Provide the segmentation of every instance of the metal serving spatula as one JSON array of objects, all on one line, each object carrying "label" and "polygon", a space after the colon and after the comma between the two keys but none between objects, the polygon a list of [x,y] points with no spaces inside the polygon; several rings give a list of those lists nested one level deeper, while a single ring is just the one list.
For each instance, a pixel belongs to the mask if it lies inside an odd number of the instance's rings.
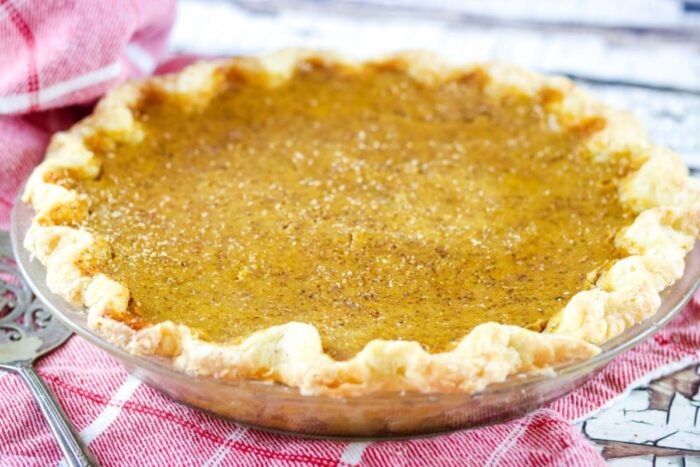
[{"label": "metal serving spatula", "polygon": [[34,369],[33,364],[37,358],[53,350],[65,342],[72,333],[55,318],[32,293],[21,277],[12,260],[9,236],[6,232],[0,230],[0,369],[19,374],[29,386],[64,455],[66,463],[72,467],[98,465],[93,456],[79,438],[71,423],[53,395]]}]

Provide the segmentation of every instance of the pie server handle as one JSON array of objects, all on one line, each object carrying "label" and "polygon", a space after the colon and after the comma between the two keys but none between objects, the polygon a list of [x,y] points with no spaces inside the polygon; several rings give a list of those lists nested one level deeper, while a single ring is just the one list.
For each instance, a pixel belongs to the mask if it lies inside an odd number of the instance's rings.
[{"label": "pie server handle", "polygon": [[30,388],[62,451],[67,465],[71,467],[82,467],[99,465],[90,451],[82,442],[65,413],[49,389],[33,368],[30,362],[19,364],[17,370]]}]

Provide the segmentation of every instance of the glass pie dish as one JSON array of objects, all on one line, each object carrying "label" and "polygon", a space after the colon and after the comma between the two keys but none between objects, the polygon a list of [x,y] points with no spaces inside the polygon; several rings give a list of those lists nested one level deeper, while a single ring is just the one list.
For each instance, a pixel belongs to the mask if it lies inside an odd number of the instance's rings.
[{"label": "glass pie dish", "polygon": [[165,359],[133,355],[109,343],[87,325],[86,316],[80,307],[70,304],[49,290],[45,281],[45,268],[21,246],[33,215],[32,208],[18,200],[13,210],[11,233],[13,249],[19,267],[32,290],[65,324],[79,335],[118,359],[128,371],[154,388],[188,405],[237,422],[258,428],[307,436],[357,438],[384,438],[434,434],[452,430],[476,427],[501,422],[524,415],[568,393],[592,377],[617,355],[650,337],[685,306],[700,283],[700,246],[696,245],[686,258],[685,275],[662,293],[662,305],[656,314],[603,345],[601,353],[585,361],[558,367],[552,375],[515,376],[475,394],[437,394],[391,393],[360,397],[303,396],[295,389],[280,385],[245,381],[232,383],[205,377],[189,375],[177,370]]}]

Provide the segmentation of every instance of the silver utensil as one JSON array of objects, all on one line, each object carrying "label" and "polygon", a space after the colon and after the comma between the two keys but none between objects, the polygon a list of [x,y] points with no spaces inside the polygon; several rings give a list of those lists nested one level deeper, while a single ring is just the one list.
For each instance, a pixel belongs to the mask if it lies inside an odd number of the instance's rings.
[{"label": "silver utensil", "polygon": [[66,415],[49,389],[34,369],[33,364],[36,359],[63,344],[72,333],[55,318],[32,293],[21,277],[13,262],[8,232],[0,231],[0,369],[19,374],[29,386],[63,453],[67,464],[72,467],[98,465],[94,457],[82,442]]}]

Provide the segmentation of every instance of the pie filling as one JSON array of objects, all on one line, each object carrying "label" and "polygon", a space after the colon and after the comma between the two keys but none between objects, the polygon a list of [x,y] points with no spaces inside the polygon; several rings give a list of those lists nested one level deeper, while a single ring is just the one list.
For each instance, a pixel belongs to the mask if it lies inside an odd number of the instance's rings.
[{"label": "pie filling", "polygon": [[103,164],[99,179],[78,181],[76,188],[91,199],[85,226],[110,242],[114,256],[101,270],[127,286],[133,298],[126,316],[117,317],[137,325],[171,320],[195,328],[203,340],[235,343],[256,331],[293,321],[313,324],[319,330],[325,351],[339,360],[351,357],[373,339],[417,340],[430,352],[446,351],[478,324],[491,321],[538,329],[578,291],[588,288],[596,272],[617,256],[612,238],[632,218],[617,200],[618,179],[624,175],[621,166],[593,162],[581,143],[582,131],[562,131],[534,99],[515,96],[497,101],[483,95],[479,79],[459,79],[429,87],[385,66],[356,72],[310,66],[299,69],[288,82],[273,88],[233,74],[204,109],[186,110],[179,99],[151,90],[133,110],[145,133],[143,142],[109,148],[97,139],[91,143]]}]

